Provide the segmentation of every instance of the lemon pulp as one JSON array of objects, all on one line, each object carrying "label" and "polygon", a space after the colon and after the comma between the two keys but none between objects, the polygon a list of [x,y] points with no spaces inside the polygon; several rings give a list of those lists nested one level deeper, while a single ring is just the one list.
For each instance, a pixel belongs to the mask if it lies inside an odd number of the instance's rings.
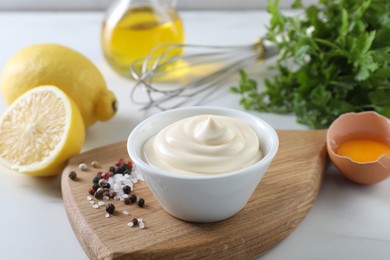
[{"label": "lemon pulp", "polygon": [[36,88],[27,92],[18,98],[4,113],[0,120],[0,162],[4,165],[11,169],[39,176],[47,176],[57,174],[68,158],[74,154],[79,152],[84,142],[85,134],[84,127],[81,115],[73,101],[67,97],[65,93],[55,87],[44,86]]}]

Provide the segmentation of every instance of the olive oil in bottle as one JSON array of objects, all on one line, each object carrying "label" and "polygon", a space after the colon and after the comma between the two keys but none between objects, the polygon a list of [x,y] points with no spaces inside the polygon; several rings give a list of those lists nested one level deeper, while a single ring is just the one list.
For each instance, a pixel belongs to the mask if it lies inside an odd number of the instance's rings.
[{"label": "olive oil in bottle", "polygon": [[[146,57],[153,48],[160,44],[167,43],[183,43],[184,39],[184,32],[182,22],[174,7],[161,4],[159,1],[139,1],[121,0],[111,10],[103,23],[101,37],[102,46],[105,58],[112,68],[121,75],[126,77],[130,77],[130,65],[137,59]],[[180,49],[168,54],[171,55],[180,55]],[[155,55],[161,54],[165,50],[161,48]]]}]

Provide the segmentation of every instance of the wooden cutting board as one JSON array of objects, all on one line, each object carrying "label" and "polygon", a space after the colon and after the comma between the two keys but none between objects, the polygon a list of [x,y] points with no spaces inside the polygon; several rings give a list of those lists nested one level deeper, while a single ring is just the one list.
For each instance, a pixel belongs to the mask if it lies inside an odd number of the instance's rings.
[{"label": "wooden cutting board", "polygon": [[[145,199],[145,207],[141,208],[136,205],[126,205],[122,202],[111,200],[116,206],[117,213],[109,218],[105,217],[105,206],[96,209],[92,207],[87,198],[92,179],[99,170],[105,170],[121,158],[128,159],[125,141],[85,152],[74,157],[70,160],[62,175],[62,190],[65,207],[69,220],[78,239],[90,259],[164,259],[168,258],[189,259],[201,258],[206,259],[247,259],[264,254],[294,230],[312,206],[320,189],[327,161],[325,146],[326,130],[309,131],[282,130],[278,132],[280,143],[279,150],[269,169],[247,204],[238,214],[226,220],[215,223],[203,224],[188,223],[174,218],[163,210],[153,196],[144,182],[136,183],[134,194]],[[101,169],[90,168],[86,171],[79,170],[78,165],[83,162],[90,164],[94,160],[100,162]],[[143,218],[146,228],[130,227],[126,225],[134,218]],[[67,174],[73,170],[77,171],[78,179],[72,182]],[[123,215],[122,210],[128,210],[131,215]]]}]

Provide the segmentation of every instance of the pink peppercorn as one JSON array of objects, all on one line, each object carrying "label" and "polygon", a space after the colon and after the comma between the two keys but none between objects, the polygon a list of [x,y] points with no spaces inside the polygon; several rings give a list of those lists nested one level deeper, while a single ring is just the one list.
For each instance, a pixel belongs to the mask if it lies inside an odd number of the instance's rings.
[{"label": "pink peppercorn", "polygon": [[95,191],[93,188],[90,188],[88,192],[89,192],[90,195],[94,195]]},{"label": "pink peppercorn", "polygon": [[110,173],[108,172],[106,172],[102,174],[102,178],[105,178],[103,179],[108,180],[110,176]]},{"label": "pink peppercorn", "polygon": [[115,165],[116,166],[118,167],[119,166],[124,162],[124,159],[122,158],[120,158]]}]

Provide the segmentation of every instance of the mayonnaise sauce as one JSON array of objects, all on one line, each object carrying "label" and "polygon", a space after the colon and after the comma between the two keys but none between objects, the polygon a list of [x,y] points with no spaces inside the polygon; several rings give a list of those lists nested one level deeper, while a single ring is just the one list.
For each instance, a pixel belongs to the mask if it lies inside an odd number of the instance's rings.
[{"label": "mayonnaise sauce", "polygon": [[176,122],[164,128],[156,135],[148,140],[144,145],[143,152],[145,161],[151,165],[166,171],[190,174],[215,174],[229,172],[244,168],[258,162],[262,157],[262,153],[260,149],[259,139],[253,129],[246,123],[240,119],[232,117],[213,115],[200,115],[187,118]]}]

